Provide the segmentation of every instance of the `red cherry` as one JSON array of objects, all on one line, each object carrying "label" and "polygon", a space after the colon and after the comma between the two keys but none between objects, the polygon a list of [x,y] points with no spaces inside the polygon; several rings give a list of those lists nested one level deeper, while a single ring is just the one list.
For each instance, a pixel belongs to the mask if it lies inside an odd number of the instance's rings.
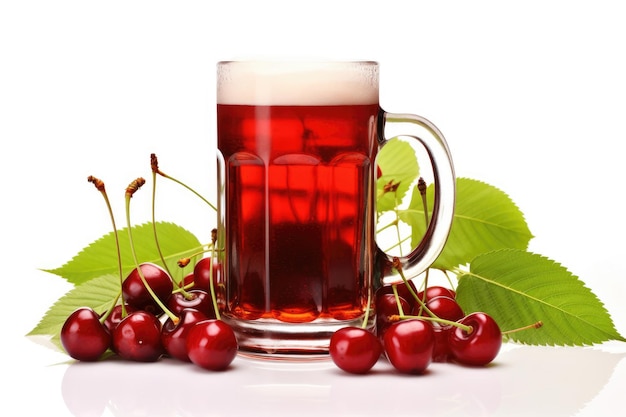
[{"label": "red cherry", "polygon": [[62,344],[68,355],[77,360],[84,361],[94,361],[100,358],[105,351],[111,346],[111,336],[108,330],[100,321],[99,315],[92,309],[87,307],[83,307],[76,310],[67,318],[60,332],[60,339]]},{"label": "red cherry", "polygon": [[[412,280],[407,280],[408,286],[406,283],[402,282],[396,285],[398,295],[404,299],[412,306],[416,303],[413,293],[417,293],[417,289],[415,284]],[[377,295],[382,294],[393,294],[393,290],[392,285],[387,285],[382,287],[378,288]],[[411,311],[408,310],[404,312]]]},{"label": "red cherry", "polygon": [[366,329],[355,327],[346,327],[336,331],[331,337],[329,348],[329,354],[334,363],[341,369],[347,372],[357,374],[363,374],[367,372],[375,365],[383,351],[381,343],[375,335]]},{"label": "red cherry", "polygon": [[407,319],[395,323],[390,326],[385,333],[383,338],[385,351],[388,359],[395,368],[402,373],[415,374],[423,373],[431,363],[434,346],[434,332],[433,327],[430,323],[423,320],[415,319]]},{"label": "red cherry", "polygon": [[[393,323],[388,320],[390,316],[399,314],[398,303],[394,294],[382,293],[377,292],[376,301],[376,323],[378,336],[382,338],[383,335],[387,328]],[[399,297],[399,301],[405,314],[411,313],[411,306],[403,297]]]},{"label": "red cherry", "polygon": [[[439,318],[451,321],[457,321],[463,318],[465,315],[459,304],[453,299],[447,296],[437,296],[429,299],[426,303],[426,307]],[[414,307],[413,314],[417,316],[420,312],[419,304]],[[421,314],[423,316],[428,316],[427,312],[422,309]]]},{"label": "red cherry", "polygon": [[450,298],[455,299],[456,295],[455,291],[449,288],[441,286],[429,286],[425,291],[421,291],[417,294],[419,299],[422,300],[427,301],[435,297],[442,296],[446,296]]},{"label": "red cherry", "polygon": [[[123,319],[122,314],[122,305],[118,303],[107,317],[104,322],[105,327],[112,333],[114,329],[119,323]],[[126,313],[129,314],[137,310],[131,306],[125,305]]]},{"label": "red cherry", "polygon": [[432,362],[449,362],[451,355],[449,343],[449,333],[453,330],[454,326],[449,326],[441,325],[438,323],[434,323],[433,328],[435,337],[434,338],[434,345],[432,357]]},{"label": "red cherry", "polygon": [[184,276],[183,280],[179,282],[179,286],[182,286],[186,288],[192,288],[194,283],[194,276],[193,272],[191,272]]},{"label": "red cherry", "polygon": [[193,289],[188,291],[184,294],[180,292],[175,293],[171,295],[167,302],[168,309],[176,316],[180,315],[184,309],[191,308],[198,310],[204,314],[208,318],[216,318],[212,301],[208,292],[203,290]]},{"label": "red cherry", "polygon": [[449,342],[451,354],[455,361],[465,365],[478,366],[482,366],[491,362],[498,354],[502,344],[502,334],[498,325],[494,319],[486,313],[480,312],[476,312],[468,315],[458,322],[471,327],[472,331],[469,333],[458,327],[454,328],[449,335]]},{"label": "red cherry", "polygon": [[217,288],[221,280],[221,265],[218,261],[214,260],[210,257],[206,257],[199,260],[194,267],[193,276],[194,288],[201,289],[209,292],[211,275],[211,262],[212,264],[213,282],[214,288]]},{"label": "red cherry", "polygon": [[179,315],[179,321],[175,324],[171,318],[168,318],[163,325],[161,332],[161,342],[166,352],[172,357],[183,361],[190,362],[186,346],[186,339],[190,329],[197,322],[208,319],[203,312],[190,308],[184,308]]},{"label": "red cherry", "polygon": [[230,326],[221,320],[213,319],[199,321],[192,326],[187,335],[186,347],[189,358],[191,362],[205,369],[216,371],[225,370],[232,362],[236,356],[238,348],[237,340],[234,332]]},{"label": "red cherry", "polygon": [[[134,268],[124,281],[122,285],[123,296],[126,303],[138,310],[144,310],[156,314],[163,312],[146,288],[139,273],[138,268]],[[143,276],[150,287],[157,297],[163,302],[167,300],[171,294],[173,289],[173,283],[171,278],[167,272],[161,267],[152,263],[143,263],[138,266]]]},{"label": "red cherry", "polygon": [[161,323],[155,315],[146,311],[139,310],[132,313],[122,319],[113,332],[113,349],[121,358],[135,361],[148,362],[152,362],[157,360],[163,355],[163,348],[161,342]]}]

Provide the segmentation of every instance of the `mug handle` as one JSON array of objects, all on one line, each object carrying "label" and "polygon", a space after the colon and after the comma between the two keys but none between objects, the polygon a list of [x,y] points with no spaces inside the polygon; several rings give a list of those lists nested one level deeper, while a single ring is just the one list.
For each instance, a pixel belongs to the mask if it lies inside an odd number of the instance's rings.
[{"label": "mug handle", "polygon": [[398,274],[394,274],[394,260],[399,261],[404,274],[407,279],[414,278],[428,269],[435,261],[443,249],[448,238],[454,215],[456,179],[451,155],[447,143],[439,129],[432,123],[423,117],[411,114],[388,113],[381,109],[378,120],[377,129],[379,150],[392,138],[398,138],[414,140],[420,143],[428,154],[432,167],[434,179],[434,193],[433,213],[425,234],[420,243],[408,255],[395,257],[388,255],[376,245],[382,284],[389,285],[404,282]]}]

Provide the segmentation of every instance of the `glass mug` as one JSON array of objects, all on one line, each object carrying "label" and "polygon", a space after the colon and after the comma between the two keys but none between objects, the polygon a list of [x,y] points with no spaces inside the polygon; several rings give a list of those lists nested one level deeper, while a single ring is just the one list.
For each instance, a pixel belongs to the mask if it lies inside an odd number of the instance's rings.
[{"label": "glass mug", "polygon": [[432,218],[423,240],[410,254],[398,258],[408,279],[419,275],[433,263],[445,244],[453,217],[455,193],[455,175],[448,147],[441,133],[432,123],[416,115],[386,113],[379,105],[379,67],[376,62],[224,61],[217,64],[218,243],[223,271],[223,318],[236,331],[241,353],[253,356],[309,358],[327,354],[332,333],[345,326],[375,326],[373,292],[378,286],[402,281],[392,266],[394,258],[380,250],[375,239],[376,156],[390,137],[404,137],[416,140],[428,153],[434,177],[435,198]]}]

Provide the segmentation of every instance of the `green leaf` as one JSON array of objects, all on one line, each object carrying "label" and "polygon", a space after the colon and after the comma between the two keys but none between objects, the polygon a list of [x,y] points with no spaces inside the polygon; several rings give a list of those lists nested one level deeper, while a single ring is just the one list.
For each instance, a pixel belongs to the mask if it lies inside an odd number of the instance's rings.
[{"label": "green leaf", "polygon": [[[449,270],[457,266],[466,264],[479,254],[505,248],[526,249],[532,236],[522,213],[509,196],[499,189],[483,182],[466,178],[458,178],[456,182],[456,198],[454,218],[450,233],[445,247],[433,266],[438,269]],[[415,189],[411,202],[407,210],[399,212],[400,219],[410,225],[412,230],[412,246],[415,248],[425,234],[425,222],[423,205],[420,193]],[[427,190],[426,195],[430,214],[432,212],[434,197],[432,184]]]},{"label": "green leaf", "polygon": [[61,329],[66,319],[72,312],[81,307],[92,307],[99,315],[107,310],[120,292],[120,285],[119,276],[115,274],[108,274],[94,278],[81,285],[75,287],[55,302],[48,310],[40,321],[26,336],[53,336],[51,342],[58,347],[61,347],[59,337]]},{"label": "green leaf", "polygon": [[[108,274],[114,274],[119,277],[119,270],[115,237],[114,233],[110,232],[87,246],[69,261],[60,267],[44,271],[61,276],[71,283],[79,285],[93,278]],[[181,258],[190,255],[201,249],[201,244],[193,234],[181,227],[172,223],[164,222],[157,222],[156,227],[159,244],[166,260],[168,269],[174,275],[173,279],[181,278],[175,274],[182,276],[183,272],[176,262]],[[157,248],[152,223],[148,222],[131,228],[134,245],[137,254],[138,262],[152,262],[163,266]],[[124,278],[135,266],[134,259],[132,255],[128,233],[128,229],[124,228],[118,231]]]},{"label": "green leaf", "polygon": [[[377,164],[380,168],[382,172],[382,176],[377,180],[377,212],[380,213],[387,211],[394,210],[398,202],[401,202],[413,183],[417,178],[419,174],[419,168],[416,154],[414,150],[408,142],[396,138],[388,141],[382,148],[379,153],[377,160]],[[384,186],[390,182],[398,185],[396,192],[384,192]]]},{"label": "green leaf", "polygon": [[626,341],[616,330],[610,316],[602,303],[580,280],[561,265],[543,256],[520,250],[507,249],[480,255],[471,262],[469,271],[460,276],[457,291],[457,300],[465,311],[482,311],[491,315],[503,330],[517,329],[540,321],[544,324],[541,328],[525,330],[510,334],[511,339],[522,343],[536,345],[589,345],[611,340]]}]

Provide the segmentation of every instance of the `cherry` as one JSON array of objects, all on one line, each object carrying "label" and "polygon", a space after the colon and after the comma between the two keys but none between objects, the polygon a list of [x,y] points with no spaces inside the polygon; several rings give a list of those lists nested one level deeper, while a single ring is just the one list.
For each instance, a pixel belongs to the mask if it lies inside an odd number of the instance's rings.
[{"label": "cherry", "polygon": [[451,354],[449,342],[449,334],[453,329],[455,327],[448,325],[444,325],[437,323],[433,323],[434,337],[434,345],[432,357],[432,362],[447,362],[450,360]]},{"label": "cherry", "polygon": [[161,332],[161,341],[165,350],[170,356],[182,361],[191,362],[187,353],[186,340],[187,335],[192,326],[199,321],[206,320],[207,316],[202,312],[196,309],[190,308],[185,308],[180,313],[179,320],[177,324],[169,317],[163,325]]},{"label": "cherry", "polygon": [[206,257],[199,260],[194,267],[193,276],[194,288],[202,289],[209,292],[211,275],[211,264],[212,262],[213,285],[217,288],[221,280],[221,265],[218,261],[214,260],[210,257]]},{"label": "cherry", "polygon": [[460,327],[456,327],[450,332],[448,341],[453,359],[457,362],[465,365],[476,366],[482,366],[491,362],[498,355],[502,342],[502,333],[496,321],[490,316],[483,312],[473,312],[457,322],[467,326],[471,326],[471,332],[466,331]]},{"label": "cherry", "polygon": [[161,342],[161,323],[155,315],[146,311],[139,310],[128,315],[122,319],[114,330],[112,335],[113,339],[113,349],[118,355],[124,359],[143,362],[152,362],[158,360],[164,352]]},{"label": "cherry", "polygon": [[345,327],[338,330],[331,336],[329,348],[329,354],[334,363],[341,369],[347,372],[357,374],[363,374],[367,372],[375,365],[383,351],[382,345],[376,336],[368,330],[357,327]]},{"label": "cherry", "polygon": [[176,316],[180,315],[184,309],[191,308],[198,310],[204,314],[208,318],[215,318],[215,312],[210,295],[207,291],[198,289],[192,289],[185,293],[179,292],[172,294],[167,301],[167,308]]},{"label": "cherry", "polygon": [[[114,329],[119,323],[123,319],[122,314],[122,305],[118,303],[107,317],[103,323],[108,330],[112,333]],[[137,310],[130,306],[126,305],[125,308],[127,315]]]},{"label": "cherry", "polygon": [[420,374],[424,372],[432,361],[435,335],[432,324],[423,320],[415,319],[406,319],[395,323],[390,326],[385,333],[383,338],[385,353],[391,364],[400,372],[410,374]]},{"label": "cherry", "polygon": [[184,288],[189,288],[194,286],[194,274],[195,273],[191,272],[184,276],[183,280],[179,282],[179,286],[186,287]]},{"label": "cherry", "polygon": [[191,362],[205,369],[216,371],[225,370],[232,362],[236,356],[238,348],[237,340],[234,332],[230,326],[221,320],[215,319],[207,319],[195,323],[190,329],[187,335],[186,345],[188,356]]},{"label": "cherry", "polygon": [[60,339],[62,344],[68,355],[77,360],[84,361],[94,361],[100,358],[105,351],[111,346],[111,336],[108,330],[100,321],[100,316],[91,308],[87,307],[83,307],[76,310],[66,319],[60,333]]},{"label": "cherry", "polygon": [[[389,321],[389,317],[393,315],[399,315],[398,303],[394,294],[377,292],[376,299],[376,323],[378,336],[382,338],[385,330],[393,323]],[[411,305],[402,297],[398,297],[400,303],[405,314],[411,311]]]},{"label": "cherry", "polygon": [[[402,282],[396,285],[398,295],[409,303],[410,306],[412,306],[416,303],[415,298],[413,294],[417,294],[417,289],[415,284],[412,280],[407,280],[406,283]],[[393,294],[393,285],[386,285],[379,288],[376,292],[377,295],[382,294]],[[407,310],[406,312],[411,310]]]},{"label": "cherry", "polygon": [[143,310],[157,314],[161,314],[162,310],[152,296],[142,281],[139,270],[154,293],[161,301],[165,301],[171,294],[173,290],[173,281],[167,272],[161,267],[153,263],[146,262],[133,269],[122,284],[123,297],[127,304],[139,310]]},{"label": "cherry", "polygon": [[[463,318],[465,315],[459,304],[453,299],[447,296],[436,296],[429,299],[426,303],[426,307],[439,318],[451,321],[457,321]],[[420,307],[418,303],[413,310],[413,314],[420,315],[420,309],[422,316],[428,316],[428,313]]]},{"label": "cherry", "polygon": [[[225,308],[225,297],[222,291],[223,287],[222,282],[222,266],[220,262],[212,256],[203,258],[196,263],[193,274],[194,278],[194,283],[193,288],[200,289],[209,292],[211,295],[211,271],[212,273],[214,295],[216,299],[217,307],[213,308]],[[214,312],[208,316],[216,316],[215,312]]]},{"label": "cherry", "polygon": [[442,296],[446,296],[455,300],[456,296],[456,292],[449,288],[441,286],[431,286],[422,291],[418,292],[417,295],[420,300],[427,301],[435,297]]}]

